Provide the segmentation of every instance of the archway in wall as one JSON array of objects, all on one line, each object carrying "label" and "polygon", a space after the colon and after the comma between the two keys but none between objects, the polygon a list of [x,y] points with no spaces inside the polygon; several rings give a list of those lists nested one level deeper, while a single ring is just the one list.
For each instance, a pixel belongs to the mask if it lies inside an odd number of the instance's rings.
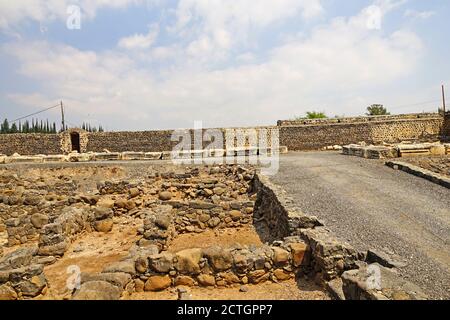
[{"label": "archway in wall", "polygon": [[80,134],[77,132],[72,132],[70,133],[71,145],[71,151],[76,151],[79,153],[81,153],[80,138]]}]

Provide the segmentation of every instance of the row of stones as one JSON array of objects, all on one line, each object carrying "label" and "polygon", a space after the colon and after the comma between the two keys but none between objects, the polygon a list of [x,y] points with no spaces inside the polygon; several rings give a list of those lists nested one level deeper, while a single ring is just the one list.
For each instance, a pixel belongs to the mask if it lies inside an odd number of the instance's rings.
[{"label": "row of stones", "polygon": [[[101,274],[89,275],[82,275],[82,284],[80,289],[74,292],[74,299],[82,299],[91,298],[95,287],[102,287],[103,291],[108,285],[104,283],[100,286],[98,282],[110,282],[108,286],[115,285],[115,278],[120,277],[129,279],[126,285],[124,280],[121,285],[126,294],[145,291],[161,291],[173,286],[189,286],[220,287],[240,285],[249,283],[256,284],[267,281],[279,282],[293,278],[303,267],[308,265],[309,261],[308,247],[296,237],[288,242],[279,243],[275,246],[264,246],[260,247],[252,246],[238,246],[227,248],[215,246],[202,249],[198,248],[187,249],[176,253],[171,253],[166,251],[160,252],[158,247],[154,246],[132,248],[129,255],[125,260],[108,265]],[[97,290],[98,298],[104,298],[111,295]],[[97,283],[90,284],[93,280]]]},{"label": "row of stones", "polygon": [[419,144],[402,144],[390,146],[368,146],[356,144],[347,145],[343,147],[342,152],[345,155],[356,156],[371,159],[379,159],[396,158],[415,155],[441,155],[450,154],[450,144],[432,143],[423,143]]},{"label": "row of stones", "polygon": [[231,157],[243,156],[270,155],[274,153],[279,153],[284,154],[288,152],[287,147],[280,147],[276,149],[268,148],[261,151],[256,147],[241,147],[243,148],[220,149],[210,149],[200,150],[182,151],[175,153],[169,151],[159,152],[106,152],[96,153],[92,152],[84,153],[70,153],[67,155],[43,155],[23,156],[17,153],[10,156],[0,155],[0,164],[21,163],[37,163],[60,162],[81,162],[104,161],[129,161],[140,160],[144,161],[149,160],[184,160],[202,158]]},{"label": "row of stones", "polygon": [[424,141],[437,140],[441,134],[443,121],[442,118],[429,118],[425,119],[416,119],[380,122],[358,123],[348,123],[317,125],[289,126],[280,126],[280,144],[287,146],[291,150],[295,151],[308,150],[316,150],[327,146],[338,145],[346,145],[361,141],[372,144],[397,143],[407,140]]},{"label": "row of stones", "polygon": [[63,256],[72,240],[83,231],[89,232],[95,230],[101,232],[109,232],[112,228],[112,220],[113,210],[105,207],[92,207],[88,204],[82,203],[77,203],[72,206],[63,208],[60,214],[56,216],[51,216],[40,215],[46,219],[39,220],[39,233],[38,246],[34,246],[29,248],[20,248],[4,256],[0,261],[0,299],[12,300],[26,298],[32,298],[41,294],[45,294],[47,283],[43,270],[44,265],[55,263],[57,256]]},{"label": "row of stones", "polygon": [[77,211],[80,207],[87,213],[93,215],[95,207],[90,206],[96,203],[91,197],[72,197],[67,199],[54,202],[50,202],[44,201],[34,206],[6,206],[0,203],[0,215],[2,216],[4,225],[8,235],[8,246],[23,244],[37,240],[44,228],[48,223],[57,219],[67,211]]},{"label": "row of stones", "polygon": [[102,216],[105,212],[98,210],[91,210],[91,206],[81,203],[70,207],[67,207],[62,210],[61,214],[44,226],[40,232],[38,244],[39,248],[38,254],[42,256],[63,256],[71,242],[78,235],[84,231],[92,231],[97,222],[97,218],[100,212]]},{"label": "row of stones", "polygon": [[372,116],[348,117],[343,118],[321,119],[312,119],[290,120],[278,120],[278,126],[290,126],[310,124],[322,124],[349,123],[359,123],[381,121],[386,121],[399,120],[412,119],[435,118],[439,118],[439,113],[421,113],[417,114],[392,115]]},{"label": "row of stones", "polygon": [[[82,232],[95,230],[106,232],[113,227],[108,224],[113,213],[111,209],[99,207],[93,210],[89,205],[80,203],[70,207],[64,208],[61,213],[55,220],[50,223],[40,226],[40,230],[38,246],[27,248],[20,248],[2,257],[0,261],[0,299],[11,300],[26,298],[32,298],[41,294],[45,294],[47,286],[47,281],[43,272],[43,266],[47,264],[53,264],[56,260],[55,256],[63,256],[73,238]],[[39,222],[43,224],[45,219]],[[48,216],[44,216],[48,220]]]},{"label": "row of stones", "polygon": [[138,233],[142,235],[141,244],[152,244],[156,245],[162,250],[167,249],[171,240],[179,234],[188,233],[200,233],[208,229],[233,228],[248,225],[253,221],[252,213],[254,203],[251,201],[241,202],[224,203],[221,207],[207,202],[192,202],[188,204],[179,203],[175,204],[158,206],[152,209],[140,211],[141,218],[144,211],[144,221],[143,228],[138,228]]},{"label": "row of stones", "polygon": [[47,289],[47,282],[43,270],[44,263],[47,263],[47,259],[37,256],[38,248],[36,247],[32,247],[28,248],[22,248],[3,256],[0,260],[0,300],[13,300],[27,298],[32,298],[45,293]]},{"label": "row of stones", "polygon": [[[78,187],[74,181],[67,181],[62,177],[51,182],[48,179],[44,181],[37,181],[32,178],[22,180],[15,174],[8,174],[3,172],[0,178],[0,185],[1,189],[0,198],[0,231],[4,229],[8,232],[8,244],[11,246],[25,243],[36,240],[43,225],[47,224],[50,215],[58,214],[62,207],[75,203],[85,201],[89,201],[89,199],[77,196],[69,196],[75,194]],[[52,192],[57,191],[59,195]]]},{"label": "row of stones", "polygon": [[447,188],[450,188],[450,178],[446,176],[437,173],[411,164],[399,161],[387,161],[386,165],[396,170],[401,170],[416,176],[423,178]]}]

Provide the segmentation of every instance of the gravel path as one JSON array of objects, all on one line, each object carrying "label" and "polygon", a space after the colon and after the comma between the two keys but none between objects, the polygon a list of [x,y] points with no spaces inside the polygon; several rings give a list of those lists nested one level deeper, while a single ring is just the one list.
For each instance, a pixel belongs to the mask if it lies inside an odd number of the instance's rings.
[{"label": "gravel path", "polygon": [[281,157],[280,170],[278,174],[270,179],[282,186],[305,213],[319,217],[338,237],[349,242],[359,250],[375,249],[398,255],[407,262],[407,266],[400,269],[401,276],[420,286],[434,299],[450,298],[450,190],[417,177],[384,166],[384,161],[345,156],[334,152],[313,152],[309,153],[291,153]]}]

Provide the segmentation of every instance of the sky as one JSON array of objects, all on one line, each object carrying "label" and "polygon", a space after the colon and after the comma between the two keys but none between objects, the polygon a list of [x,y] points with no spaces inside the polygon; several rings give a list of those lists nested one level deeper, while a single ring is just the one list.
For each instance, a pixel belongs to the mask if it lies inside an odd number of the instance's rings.
[{"label": "sky", "polygon": [[[148,0],[0,0],[0,118],[16,119],[63,102],[69,126],[78,126],[85,122],[102,126],[107,130],[143,130],[189,128],[194,126],[194,121],[202,121],[204,127],[223,127],[275,125],[277,120],[302,116],[308,111],[321,111],[331,117],[363,115],[370,104],[384,104],[392,114],[437,110],[441,103],[441,84],[450,85],[449,41],[450,21],[450,0]],[[59,109],[55,108],[35,117],[60,122]]]}]

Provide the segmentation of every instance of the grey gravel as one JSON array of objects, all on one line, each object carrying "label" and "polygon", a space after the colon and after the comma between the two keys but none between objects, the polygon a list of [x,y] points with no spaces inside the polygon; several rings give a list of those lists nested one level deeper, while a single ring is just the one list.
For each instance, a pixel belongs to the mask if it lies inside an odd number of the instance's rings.
[{"label": "grey gravel", "polygon": [[306,213],[320,218],[330,230],[343,240],[350,242],[357,250],[364,251],[374,249],[398,256],[407,263],[398,270],[402,276],[420,287],[433,299],[450,299],[450,190],[420,178],[401,171],[396,171],[384,165],[384,161],[345,156],[334,152],[306,152],[304,153],[292,153],[281,156],[279,173],[271,178],[273,182],[283,187],[294,200],[294,203]]}]

